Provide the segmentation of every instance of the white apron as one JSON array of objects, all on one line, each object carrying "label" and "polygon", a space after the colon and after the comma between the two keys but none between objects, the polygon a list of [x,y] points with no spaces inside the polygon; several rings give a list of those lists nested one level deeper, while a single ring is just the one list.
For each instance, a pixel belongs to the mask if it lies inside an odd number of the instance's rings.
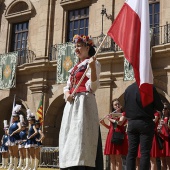
[{"label": "white apron", "polygon": [[86,166],[95,167],[96,154],[97,150],[98,141],[99,127],[99,120],[98,115],[97,106],[94,94],[90,93],[82,92],[84,93],[78,93],[76,94],[74,102],[70,103],[71,102],[67,102],[65,107],[64,110],[61,125],[59,137],[59,164],[60,168],[65,168],[75,166]]}]

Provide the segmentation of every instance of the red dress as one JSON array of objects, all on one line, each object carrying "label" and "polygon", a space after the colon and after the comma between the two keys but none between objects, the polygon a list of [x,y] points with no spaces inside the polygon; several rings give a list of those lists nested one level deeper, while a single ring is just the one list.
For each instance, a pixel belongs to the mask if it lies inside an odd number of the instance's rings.
[{"label": "red dress", "polygon": [[[128,149],[128,144],[127,133],[125,132],[126,130],[124,125],[125,125],[127,121],[124,121],[122,125],[120,127],[118,124],[115,130],[112,123],[110,123],[110,126],[108,134],[106,141],[104,153],[106,155],[127,155]],[[125,137],[124,138],[123,144],[122,145],[118,145],[111,143],[112,134],[115,132],[113,131],[120,132],[124,133]],[[118,118],[114,119],[118,121],[121,118]],[[124,113],[123,111],[122,116],[125,116],[125,112]]]},{"label": "red dress", "polygon": [[[155,133],[154,135],[152,144],[151,153],[150,151],[150,156],[154,158],[158,157],[162,157],[162,152],[159,148],[158,144]],[[159,117],[158,118],[157,122],[155,122],[155,129],[154,130],[157,135],[157,128],[159,123],[160,115],[157,111],[154,115],[155,116]]]},{"label": "red dress", "polygon": [[113,143],[111,143],[112,133],[113,135],[114,128],[112,124],[112,122],[110,122],[109,130],[106,140],[104,152],[104,155],[112,155],[113,153]]},{"label": "red dress", "polygon": [[164,123],[161,128],[161,136],[164,140],[164,149],[162,150],[162,154],[163,156],[161,157],[169,157],[170,155],[170,143],[168,137],[168,136],[170,133],[169,129],[167,125],[168,121],[168,117],[165,117],[164,119]]}]

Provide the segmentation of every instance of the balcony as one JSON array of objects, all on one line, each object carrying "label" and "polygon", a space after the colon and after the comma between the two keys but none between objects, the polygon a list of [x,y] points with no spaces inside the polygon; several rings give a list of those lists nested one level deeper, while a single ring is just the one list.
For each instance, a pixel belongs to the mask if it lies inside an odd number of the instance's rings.
[{"label": "balcony", "polygon": [[59,148],[57,147],[42,147],[41,149],[40,156],[40,160],[39,167],[46,168],[59,168]]},{"label": "balcony", "polygon": [[152,30],[151,33],[151,46],[156,46],[158,45],[170,43],[170,24],[167,23],[167,24],[163,26],[153,27],[150,29]]},{"label": "balcony", "polygon": [[23,50],[19,51],[18,52],[18,57],[17,64],[18,66],[22,65],[26,63],[31,63],[35,60],[36,56],[34,52],[30,50],[26,49]]},{"label": "balcony", "polygon": [[[150,35],[151,43],[151,47],[159,45],[164,44],[170,43],[170,24],[167,23],[167,24],[163,26],[153,27],[151,28]],[[108,36],[105,41],[99,52],[99,53],[110,52],[114,52],[121,51],[120,47]],[[51,52],[49,56],[49,59],[50,61],[57,60],[58,53],[57,48],[58,45],[56,44],[51,47]],[[94,37],[93,39],[96,46],[98,48],[103,39],[105,35],[101,35],[103,36]],[[63,43],[64,46],[67,43]],[[61,44],[60,45],[61,47]]]}]

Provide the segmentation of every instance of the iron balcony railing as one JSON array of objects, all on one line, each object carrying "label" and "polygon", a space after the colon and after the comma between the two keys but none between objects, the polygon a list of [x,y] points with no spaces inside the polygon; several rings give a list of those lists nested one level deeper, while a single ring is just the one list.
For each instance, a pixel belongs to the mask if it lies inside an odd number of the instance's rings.
[{"label": "iron balcony railing", "polygon": [[166,25],[162,26],[152,27],[151,30],[151,46],[155,46],[163,44],[170,43],[170,24],[167,23]]},{"label": "iron balcony railing", "polygon": [[30,50],[26,49],[21,49],[23,50],[17,51],[18,53],[18,57],[17,64],[18,66],[26,63],[31,63],[35,60],[36,56],[34,52]]},{"label": "iron balcony railing", "polygon": [[[39,167],[50,168],[57,168],[58,170],[59,166],[59,151],[58,147],[42,147],[40,151],[40,158]],[[0,154],[0,165],[2,165],[2,154]]]},{"label": "iron balcony railing", "polygon": [[[162,26],[152,27],[150,30],[151,47],[163,44],[170,43],[170,24],[167,23],[166,25]],[[107,52],[111,52],[111,51],[115,52],[117,51],[121,51],[120,47],[113,41],[113,39],[108,36],[105,41],[101,49],[100,49],[99,53]],[[52,46],[51,49],[49,57],[49,60],[52,61],[57,59],[57,44],[56,44]],[[103,39],[105,35],[101,35],[97,37],[93,37],[94,43],[96,46],[96,48],[98,48]]]},{"label": "iron balcony railing", "polygon": [[42,147],[41,149],[40,156],[40,160],[39,167],[44,167],[55,168],[59,168],[59,148],[57,147]]}]

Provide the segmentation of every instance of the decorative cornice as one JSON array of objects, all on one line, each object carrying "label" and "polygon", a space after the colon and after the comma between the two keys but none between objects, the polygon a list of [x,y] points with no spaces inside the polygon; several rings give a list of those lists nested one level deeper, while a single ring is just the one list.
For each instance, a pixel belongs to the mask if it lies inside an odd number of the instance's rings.
[{"label": "decorative cornice", "polygon": [[[7,8],[6,12],[5,13],[5,17],[8,21],[12,23],[17,22],[21,22],[23,19],[26,20],[30,19],[33,11],[33,6],[31,2],[29,1],[31,0],[13,0],[15,1],[11,1],[13,2],[11,3],[10,4]],[[12,10],[17,4],[22,3],[23,3],[23,2],[27,4],[28,8],[17,12],[12,13],[9,11],[13,11]],[[20,17],[23,16],[25,17]]]},{"label": "decorative cornice", "polygon": [[41,92],[46,93],[48,89],[48,86],[46,85],[32,85],[34,86],[30,86],[29,89],[30,89],[32,93],[43,93]]},{"label": "decorative cornice", "polygon": [[47,72],[51,70],[51,71],[55,71],[57,66],[56,61],[54,62],[38,62],[30,63],[26,63],[22,65],[17,67],[17,75],[25,75],[33,73],[42,72]]},{"label": "decorative cornice", "polygon": [[[170,53],[170,43],[166,43],[168,44],[163,44],[152,47],[152,51],[153,55],[157,54],[159,54],[162,53],[160,54],[164,53],[165,54]],[[158,56],[159,56],[160,55],[158,55]]]},{"label": "decorative cornice", "polygon": [[61,0],[60,3],[62,7],[66,10],[76,9],[75,8],[77,9],[78,8],[90,6],[92,4],[92,0]]}]

